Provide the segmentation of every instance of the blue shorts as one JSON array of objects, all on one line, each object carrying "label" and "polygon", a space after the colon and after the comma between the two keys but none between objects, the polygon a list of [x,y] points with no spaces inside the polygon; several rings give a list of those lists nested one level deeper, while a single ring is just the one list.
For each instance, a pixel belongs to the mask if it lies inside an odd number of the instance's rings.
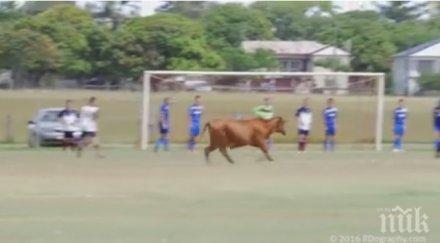
[{"label": "blue shorts", "polygon": [[199,136],[200,132],[200,126],[191,126],[189,132],[190,132],[190,136],[195,137]]},{"label": "blue shorts", "polygon": [[327,127],[326,131],[325,132],[326,135],[329,136],[335,136],[336,132],[336,128],[334,127]]},{"label": "blue shorts", "polygon": [[161,134],[168,134],[169,132],[169,126],[163,126],[165,125],[161,122],[159,122],[159,130]]},{"label": "blue shorts", "polygon": [[440,123],[439,125],[435,125],[434,127],[434,131],[438,133],[440,133]]},{"label": "blue shorts", "polygon": [[394,134],[399,136],[403,136],[405,133],[405,126],[399,125],[395,126],[394,127]]}]

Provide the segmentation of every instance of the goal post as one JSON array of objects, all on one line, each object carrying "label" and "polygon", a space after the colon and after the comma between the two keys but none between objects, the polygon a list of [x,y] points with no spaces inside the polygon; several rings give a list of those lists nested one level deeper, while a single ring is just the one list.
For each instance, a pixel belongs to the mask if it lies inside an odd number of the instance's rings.
[{"label": "goal post", "polygon": [[226,76],[235,77],[293,77],[307,77],[312,78],[318,76],[335,77],[349,77],[353,76],[358,77],[371,77],[375,79],[375,92],[377,105],[375,114],[374,143],[375,150],[380,151],[382,150],[384,115],[385,76],[385,73],[363,72],[253,72],[249,71],[245,72],[217,71],[172,71],[148,70],[143,72],[142,85],[142,98],[140,116],[140,148],[143,150],[147,150],[151,135],[151,125],[153,124],[151,116],[151,85],[153,76],[200,76],[211,77],[209,76],[222,77]]}]

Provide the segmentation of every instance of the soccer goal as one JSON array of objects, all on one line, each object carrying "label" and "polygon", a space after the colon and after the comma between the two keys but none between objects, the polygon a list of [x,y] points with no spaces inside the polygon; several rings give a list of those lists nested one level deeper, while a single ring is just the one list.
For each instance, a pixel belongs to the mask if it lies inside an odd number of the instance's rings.
[{"label": "soccer goal", "polygon": [[314,119],[311,138],[311,143],[321,143],[324,136],[324,127],[322,117],[322,111],[326,106],[326,100],[331,97],[335,99],[335,104],[338,109],[337,132],[337,141],[342,144],[380,151],[382,147],[384,118],[384,73],[352,72],[227,72],[205,71],[144,71],[143,78],[142,104],[140,111],[140,149],[145,150],[158,134],[157,130],[159,108],[161,101],[164,97],[171,97],[172,101],[171,110],[171,143],[183,143],[187,138],[187,108],[196,94],[202,96],[202,101],[205,107],[203,122],[216,118],[231,118],[242,119],[253,116],[251,111],[253,107],[261,104],[263,97],[270,97],[277,115],[283,116],[289,121],[286,126],[288,133],[286,137],[274,139],[276,143],[296,143],[296,121],[294,115],[304,98],[309,98]]}]

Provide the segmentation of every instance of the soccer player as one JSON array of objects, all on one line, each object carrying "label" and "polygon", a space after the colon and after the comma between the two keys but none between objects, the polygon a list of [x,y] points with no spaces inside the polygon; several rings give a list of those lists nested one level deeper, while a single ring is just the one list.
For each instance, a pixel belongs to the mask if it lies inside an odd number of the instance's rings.
[{"label": "soccer player", "polygon": [[96,104],[96,97],[90,97],[87,104],[80,109],[80,123],[82,131],[81,140],[78,146],[77,155],[79,157],[81,157],[83,149],[91,145],[94,147],[96,157],[102,158],[104,156],[100,152],[100,147],[98,141],[97,135],[98,129],[97,121],[99,116],[99,108]]},{"label": "soccer player", "polygon": [[58,118],[63,128],[63,150],[66,150],[69,146],[72,150],[75,146],[74,136],[75,126],[78,121],[78,113],[74,110],[71,108],[72,104],[72,100],[66,100],[65,103],[65,108],[58,114]]},{"label": "soccer player", "polygon": [[[274,116],[274,109],[272,105],[271,106],[271,101],[269,97],[265,97],[263,100],[263,105],[257,106],[253,108],[253,112],[257,118],[259,118],[265,120],[269,120],[273,118]],[[273,147],[272,146],[272,140],[270,137],[266,142],[269,148]]]},{"label": "soccer player", "polygon": [[327,106],[323,111],[323,116],[324,124],[326,128],[325,134],[324,149],[326,151],[333,151],[335,146],[336,123],[336,121],[338,110],[334,105],[334,99],[332,98],[328,98],[327,101]]},{"label": "soccer player", "polygon": [[312,111],[309,106],[309,98],[305,98],[303,101],[302,106],[297,110],[295,115],[297,119],[298,129],[298,150],[301,151],[305,151],[307,145],[309,133],[311,128],[312,122]]},{"label": "soccer player", "polygon": [[159,151],[161,145],[163,145],[165,151],[169,151],[169,141],[168,137],[170,125],[169,115],[170,105],[170,99],[171,98],[168,97],[164,98],[163,102],[160,107],[160,111],[159,124],[158,122],[159,128],[160,138],[156,141],[154,149],[155,153]]},{"label": "soccer player", "polygon": [[433,117],[434,128],[436,139],[435,145],[436,153],[436,157],[439,158],[440,158],[440,101],[439,99],[438,105],[434,108]]},{"label": "soccer player", "polygon": [[403,140],[402,142],[405,133],[406,127],[406,121],[408,113],[407,109],[404,106],[404,101],[403,99],[399,99],[397,108],[395,108],[394,113],[393,119],[394,121],[394,127],[393,131],[394,133],[393,148],[393,152],[399,152],[403,151]]},{"label": "soccer player", "polygon": [[264,120],[269,120],[273,118],[274,116],[274,109],[272,105],[271,106],[271,101],[269,97],[265,97],[263,100],[263,105],[257,106],[253,108],[253,112],[255,115],[257,117]]},{"label": "soccer player", "polygon": [[196,140],[200,133],[201,119],[201,118],[203,111],[203,107],[201,104],[201,96],[197,94],[194,98],[194,102],[188,109],[189,134],[188,149],[189,151],[193,152],[195,148],[196,144]]}]

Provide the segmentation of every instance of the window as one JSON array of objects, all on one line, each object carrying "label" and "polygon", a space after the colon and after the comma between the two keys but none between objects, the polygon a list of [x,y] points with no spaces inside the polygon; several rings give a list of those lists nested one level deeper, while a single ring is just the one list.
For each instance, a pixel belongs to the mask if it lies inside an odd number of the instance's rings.
[{"label": "window", "polygon": [[418,60],[417,67],[418,71],[420,74],[427,73],[433,73],[434,71],[434,61],[432,60],[420,60],[419,62]]},{"label": "window", "polygon": [[291,60],[290,63],[290,71],[301,71],[302,69],[302,60]]},{"label": "window", "polygon": [[280,61],[281,67],[283,71],[302,71],[303,69],[303,60],[297,59],[291,59],[289,60],[282,60]]}]

